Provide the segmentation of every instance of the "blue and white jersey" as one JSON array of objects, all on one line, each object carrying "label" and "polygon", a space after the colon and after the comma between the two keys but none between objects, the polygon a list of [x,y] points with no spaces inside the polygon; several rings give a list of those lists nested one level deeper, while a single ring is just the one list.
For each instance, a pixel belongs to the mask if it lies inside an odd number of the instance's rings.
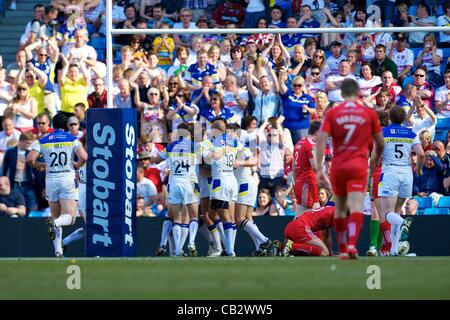
[{"label": "blue and white jersey", "polygon": [[197,182],[196,166],[198,165],[200,153],[200,145],[189,139],[181,139],[172,143],[171,143],[159,154],[162,159],[168,159],[168,167],[170,170],[169,183],[176,181],[178,183],[188,183]]},{"label": "blue and white jersey", "polygon": [[46,178],[50,179],[75,179],[75,171],[73,165],[75,153],[74,153],[76,149],[82,146],[78,139],[70,134],[59,129],[34,142],[31,148],[43,156],[44,161],[46,165]]},{"label": "blue and white jersey", "polygon": [[[251,167],[245,166],[241,166],[237,168],[236,168],[234,173],[237,180],[239,184],[241,183],[250,181],[252,178],[252,174]],[[252,157],[252,153],[248,147],[244,147],[237,155],[237,159],[241,161],[245,161],[251,158]]]},{"label": "blue and white jersey", "polygon": [[393,124],[383,128],[384,148],[382,169],[383,173],[388,166],[403,167],[411,169],[411,150],[415,145],[420,143],[417,135],[412,130],[396,124]]},{"label": "blue and white jersey", "polygon": [[217,138],[210,140],[203,144],[203,148],[202,152],[204,158],[209,158],[210,152],[218,152],[224,148],[228,148],[228,152],[224,152],[224,154],[218,160],[211,159],[211,175],[213,179],[217,179],[228,178],[230,177],[235,178],[234,173],[234,162],[237,156],[238,152],[242,152],[243,148],[242,144],[236,139],[229,139],[224,134],[221,138]]}]

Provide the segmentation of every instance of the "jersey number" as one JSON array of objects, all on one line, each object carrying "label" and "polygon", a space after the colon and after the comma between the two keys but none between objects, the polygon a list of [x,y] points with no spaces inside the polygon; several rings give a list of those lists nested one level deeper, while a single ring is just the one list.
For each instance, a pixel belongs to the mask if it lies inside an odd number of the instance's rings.
[{"label": "jersey number", "polygon": [[59,154],[55,152],[53,152],[49,155],[52,159],[52,161],[50,165],[51,167],[66,166],[68,161],[68,158],[66,153],[64,152],[60,152]]},{"label": "jersey number", "polygon": [[356,125],[354,124],[347,124],[343,127],[347,130],[348,130],[345,138],[343,142],[343,144],[347,144],[351,138],[356,128]]},{"label": "jersey number", "polygon": [[175,161],[174,164],[176,165],[175,172],[176,174],[180,174],[182,173],[182,169],[185,169],[187,173],[188,169],[189,171],[190,166],[188,162],[182,161]]},{"label": "jersey number", "polygon": [[401,144],[395,144],[395,158],[398,159],[402,159],[404,155],[404,154],[399,148],[403,147],[403,145]]},{"label": "jersey number", "polygon": [[234,155],[232,154],[228,154],[230,155],[225,155],[226,159],[226,165],[229,167],[233,167],[234,157]]}]

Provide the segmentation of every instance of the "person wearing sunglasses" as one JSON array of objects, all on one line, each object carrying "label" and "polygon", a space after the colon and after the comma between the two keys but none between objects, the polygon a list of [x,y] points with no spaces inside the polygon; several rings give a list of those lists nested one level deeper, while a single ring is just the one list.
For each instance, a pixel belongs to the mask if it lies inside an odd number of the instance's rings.
[{"label": "person wearing sunglasses", "polygon": [[292,137],[294,144],[302,138],[306,137],[310,122],[310,117],[315,114],[315,104],[313,98],[305,92],[304,86],[305,82],[304,78],[299,76],[294,78],[292,82],[292,86],[289,90],[286,85],[287,77],[287,73],[281,73],[280,76],[279,83],[285,119],[285,127],[291,131]]},{"label": "person wearing sunglasses", "polygon": [[319,92],[324,92],[325,90],[325,82],[323,78],[321,76],[320,68],[316,66],[313,66],[310,70],[310,75],[306,80],[305,85],[305,89],[308,94],[312,96]]},{"label": "person wearing sunglasses", "polygon": [[414,133],[418,134],[425,129],[429,131],[434,139],[435,131],[435,127],[437,119],[434,113],[427,105],[422,99],[419,95],[417,95],[412,106],[408,112],[406,116],[405,125],[412,129]]},{"label": "person wearing sunglasses", "polygon": [[26,82],[29,88],[29,95],[36,100],[37,104],[37,113],[41,113],[46,110],[45,99],[45,88],[48,81],[48,77],[47,77],[46,73],[34,66],[30,61],[26,66],[26,68],[22,68],[19,72],[18,78],[24,77]]},{"label": "person wearing sunglasses", "polygon": [[428,82],[427,79],[427,69],[425,66],[421,66],[416,69],[414,76],[413,84],[417,89],[417,95],[421,97],[422,101],[430,108],[432,108],[433,103],[435,94],[434,93],[433,85]]},{"label": "person wearing sunglasses", "polygon": [[179,89],[175,97],[175,103],[168,107],[168,111],[166,117],[168,121],[172,121],[171,129],[177,128],[179,124],[183,122],[192,123],[196,122],[197,114],[199,113],[199,109],[196,104],[191,101],[190,96],[190,91],[186,89]]}]

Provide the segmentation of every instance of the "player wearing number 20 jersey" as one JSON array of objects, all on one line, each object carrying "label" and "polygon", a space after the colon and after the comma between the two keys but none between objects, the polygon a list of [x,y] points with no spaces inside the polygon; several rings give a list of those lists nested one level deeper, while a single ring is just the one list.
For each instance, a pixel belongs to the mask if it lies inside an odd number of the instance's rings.
[{"label": "player wearing number 20 jersey", "polygon": [[80,142],[71,134],[61,130],[57,130],[34,142],[32,149],[42,155],[46,166],[46,186],[47,200],[51,202],[56,202],[60,199],[73,199],[78,200],[78,194],[75,183],[75,170],[73,166],[74,154],[77,148],[82,147]]},{"label": "player wearing number 20 jersey", "polygon": [[200,154],[199,144],[197,144],[191,140],[186,138],[181,138],[177,141],[169,144],[159,155],[163,160],[168,159],[168,165],[170,172],[168,191],[169,196],[168,199],[169,204],[182,204],[186,205],[198,202],[199,198],[199,189],[196,171]]},{"label": "player wearing number 20 jersey", "polygon": [[332,137],[333,149],[332,167],[330,176],[334,194],[338,196],[345,196],[350,192],[365,192],[367,184],[369,147],[371,139],[375,133],[379,133],[381,129],[377,115],[375,111],[364,106],[356,101],[347,101],[332,109],[326,115],[321,130],[326,132]]}]

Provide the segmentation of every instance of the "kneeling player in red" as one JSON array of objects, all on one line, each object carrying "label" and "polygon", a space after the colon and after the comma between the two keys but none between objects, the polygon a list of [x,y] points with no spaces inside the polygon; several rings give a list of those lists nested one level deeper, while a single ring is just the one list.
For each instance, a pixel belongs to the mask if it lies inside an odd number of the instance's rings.
[{"label": "kneeling player in red", "polygon": [[332,243],[330,229],[333,225],[335,208],[332,206],[326,206],[319,209],[315,209],[307,211],[288,224],[285,228],[284,233],[286,241],[283,253],[286,256],[291,255],[302,256],[300,255],[313,256],[328,256],[333,255],[332,248]]}]

